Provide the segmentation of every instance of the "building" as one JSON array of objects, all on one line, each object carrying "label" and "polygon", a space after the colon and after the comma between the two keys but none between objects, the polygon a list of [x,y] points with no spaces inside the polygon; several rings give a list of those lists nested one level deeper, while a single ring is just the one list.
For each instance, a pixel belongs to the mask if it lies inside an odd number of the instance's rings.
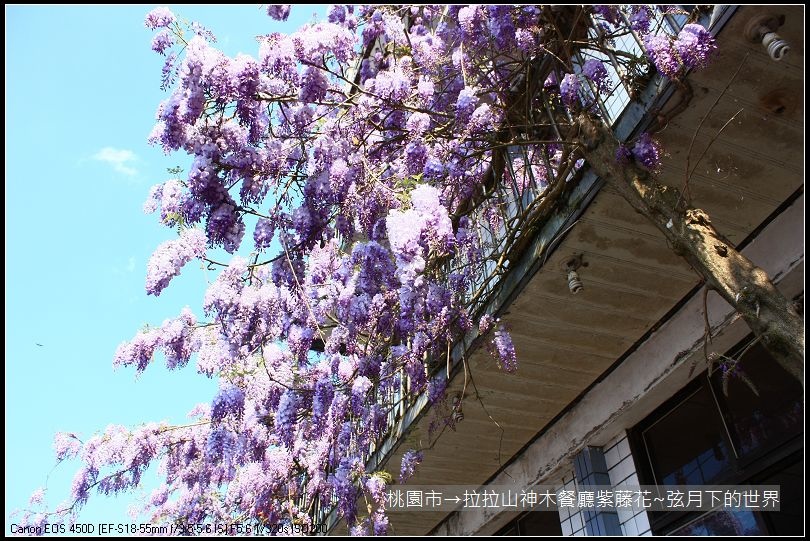
[{"label": "building", "polygon": [[[434,442],[429,432],[432,411],[423,398],[403,409],[393,419],[391,436],[370,457],[370,466],[397,471],[403,452],[433,444],[410,484],[424,486],[465,485],[524,488],[549,484],[559,489],[603,485],[772,484],[781,486],[781,511],[648,512],[643,510],[531,512],[524,514],[501,508],[483,508],[479,511],[390,511],[391,533],[452,535],[489,534],[801,534],[803,525],[803,388],[769,359],[731,308],[713,292],[706,295],[697,274],[669,247],[661,234],[617,195],[588,173],[555,218],[545,224],[502,283],[495,312],[510,326],[521,365],[514,375],[499,370],[485,349],[472,342],[458,346],[448,388],[451,397],[465,392],[463,419]],[[804,278],[803,67],[804,6],[726,6],[714,10],[711,29],[718,41],[719,57],[709,70],[688,75],[694,92],[687,106],[657,135],[670,154],[659,180],[682,187],[685,159],[692,147],[691,164],[708,147],[689,185],[695,206],[706,210],[717,228],[768,273],[784,294],[803,305]],[[652,121],[651,111],[665,111],[681,98],[655,80],[647,90],[648,105],[625,107],[613,128],[623,136],[639,133]],[[747,39],[748,26],[762,15],[785,16],[778,33],[790,45],[790,53],[777,62],[761,43]],[[754,382],[758,396],[741,379],[731,378],[726,394],[721,370],[707,371],[706,351],[736,359]],[[568,271],[575,262],[583,290],[571,295]],[[711,344],[706,344],[706,321],[711,329]],[[475,379],[466,381],[464,363]]]}]

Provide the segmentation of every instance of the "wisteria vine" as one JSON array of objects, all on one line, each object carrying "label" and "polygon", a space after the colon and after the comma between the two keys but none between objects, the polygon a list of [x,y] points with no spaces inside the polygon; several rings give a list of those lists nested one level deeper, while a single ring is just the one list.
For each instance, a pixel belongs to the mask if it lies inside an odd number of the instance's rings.
[{"label": "wisteria vine", "polygon": [[[154,524],[192,524],[248,520],[310,524],[319,510],[335,507],[353,533],[386,534],[385,485],[395,481],[388,472],[366,470],[368,453],[389,433],[394,410],[425,392],[435,404],[447,400],[443,386],[433,380],[451,348],[463,335],[479,335],[502,370],[516,371],[519,362],[510,335],[489,308],[489,294],[508,269],[507,260],[575,176],[581,163],[567,131],[574,113],[602,114],[597,101],[645,82],[655,69],[672,79],[707,64],[715,48],[711,35],[699,24],[687,24],[676,34],[669,33],[658,8],[649,6],[334,6],[324,22],[309,24],[294,33],[261,35],[257,56],[228,57],[216,48],[212,33],[196,23],[185,24],[166,7],[148,13],[144,24],[155,32],[151,48],[164,58],[160,85],[170,93],[160,105],[150,143],[191,157],[187,174],[153,187],[143,209],[180,234],[157,247],[147,266],[146,294],[159,295],[187,264],[196,261],[219,272],[204,294],[204,320],[185,309],[178,317],[142,331],[119,347],[113,363],[142,372],[161,354],[170,370],[195,361],[198,373],[219,380],[218,394],[192,412],[189,425],[147,424],[135,429],[113,426],[83,442],[75,433],[56,435],[56,460],[80,459],[69,502],[50,512],[38,507],[44,495],[36,492],[24,520],[32,525],[73,519],[93,492],[108,495],[135,489],[149,463],[159,463],[163,482],[142,509]],[[656,169],[662,150],[648,134],[621,147],[616,159]],[[398,478],[404,482],[427,457],[422,448],[405,451]],[[266,14],[279,21],[288,18],[291,6],[270,5]],[[638,55],[618,43],[635,34],[645,51]],[[436,425],[433,438],[454,418],[449,414]]]}]

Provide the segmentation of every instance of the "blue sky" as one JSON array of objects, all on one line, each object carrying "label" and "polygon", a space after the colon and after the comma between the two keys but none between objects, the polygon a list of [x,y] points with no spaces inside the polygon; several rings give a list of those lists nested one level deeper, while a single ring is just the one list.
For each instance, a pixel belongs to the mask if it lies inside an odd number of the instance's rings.
[{"label": "blue sky", "polygon": [[[144,16],[154,5],[138,7],[6,7],[6,52],[5,361],[6,535],[10,532],[12,510],[27,506],[29,495],[47,482],[47,502],[51,508],[67,498],[76,463],[65,463],[56,468],[51,444],[56,431],[72,431],[87,437],[111,423],[129,425],[166,419],[179,423],[196,403],[211,401],[217,383],[196,374],[193,365],[174,373],[154,364],[138,380],[130,369],[112,370],[112,357],[119,342],[130,339],[145,323],[158,324],[189,306],[200,316],[207,276],[190,264],[157,299],[144,293],[145,266],[155,246],[175,235],[140,210],[151,186],[168,178],[167,167],[188,167],[190,160],[182,155],[166,156],[146,143],[157,105],[166,96],[159,90],[161,58],[150,50],[151,32],[143,26]],[[256,35],[295,29],[326,9],[321,6],[294,6],[288,23],[273,22],[258,5],[219,7],[170,7],[180,16],[202,23],[217,34],[219,47],[229,54],[257,54]],[[80,517],[86,522],[131,522],[126,512],[134,498],[124,496],[110,499],[92,498]]]}]

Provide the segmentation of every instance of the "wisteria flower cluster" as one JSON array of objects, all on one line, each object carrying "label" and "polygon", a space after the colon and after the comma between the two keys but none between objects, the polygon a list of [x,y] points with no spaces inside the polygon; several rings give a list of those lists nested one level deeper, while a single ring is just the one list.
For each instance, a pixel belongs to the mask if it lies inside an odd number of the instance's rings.
[{"label": "wisteria flower cluster", "polygon": [[684,68],[699,69],[706,67],[717,49],[712,35],[703,26],[696,24],[686,24],[675,39],[665,35],[656,35],[648,34],[644,39],[644,43],[647,53],[659,72],[671,78],[677,78]]}]

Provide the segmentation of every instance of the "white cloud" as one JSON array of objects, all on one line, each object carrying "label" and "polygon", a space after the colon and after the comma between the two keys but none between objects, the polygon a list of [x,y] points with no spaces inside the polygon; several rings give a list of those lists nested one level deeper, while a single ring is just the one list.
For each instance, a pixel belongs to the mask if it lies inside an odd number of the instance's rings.
[{"label": "white cloud", "polygon": [[137,169],[127,164],[137,161],[137,157],[131,150],[123,149],[118,149],[111,147],[105,147],[91,157],[95,160],[105,162],[112,166],[115,171],[129,176],[133,176],[137,174]]}]

